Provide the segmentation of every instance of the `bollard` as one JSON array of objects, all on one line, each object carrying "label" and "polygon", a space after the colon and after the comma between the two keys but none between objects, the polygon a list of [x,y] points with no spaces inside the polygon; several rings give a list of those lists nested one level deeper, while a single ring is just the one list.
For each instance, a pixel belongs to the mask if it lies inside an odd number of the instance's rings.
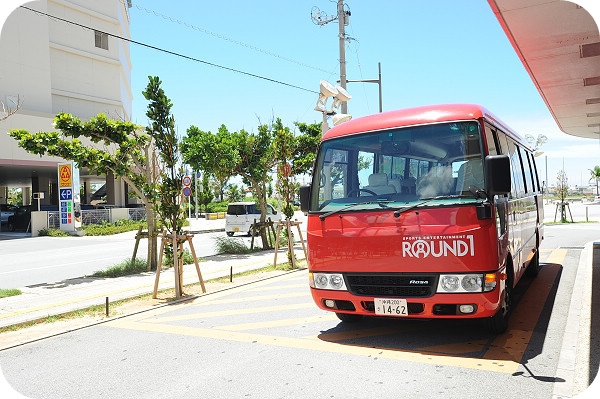
[{"label": "bollard", "polygon": [[230,282],[232,282],[233,269],[231,265],[230,270]]},{"label": "bollard", "polygon": [[109,314],[109,298],[108,295],[105,299],[105,305],[106,315],[108,318]]}]

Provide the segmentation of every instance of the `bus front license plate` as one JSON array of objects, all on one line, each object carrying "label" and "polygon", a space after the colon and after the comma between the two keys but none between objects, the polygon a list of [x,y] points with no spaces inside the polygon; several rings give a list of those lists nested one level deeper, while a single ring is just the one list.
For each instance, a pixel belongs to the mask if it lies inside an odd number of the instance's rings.
[{"label": "bus front license plate", "polygon": [[376,315],[393,316],[399,317],[408,316],[408,308],[406,299],[374,298],[375,312]]},{"label": "bus front license plate", "polygon": [[233,230],[234,232],[238,232],[239,231],[239,227],[234,227]]}]

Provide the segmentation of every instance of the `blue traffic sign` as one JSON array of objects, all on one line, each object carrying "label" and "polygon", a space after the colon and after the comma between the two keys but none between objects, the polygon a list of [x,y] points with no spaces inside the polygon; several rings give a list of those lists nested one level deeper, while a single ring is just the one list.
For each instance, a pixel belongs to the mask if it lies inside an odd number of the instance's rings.
[{"label": "blue traffic sign", "polygon": [[59,192],[60,200],[72,200],[72,189],[70,188],[66,189],[60,189],[60,194]]}]

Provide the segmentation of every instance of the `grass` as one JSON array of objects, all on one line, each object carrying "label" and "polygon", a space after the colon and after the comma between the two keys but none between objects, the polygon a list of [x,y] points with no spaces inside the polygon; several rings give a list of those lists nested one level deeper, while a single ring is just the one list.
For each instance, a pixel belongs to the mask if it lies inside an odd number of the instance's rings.
[{"label": "grass", "polygon": [[13,296],[21,295],[23,293],[18,289],[0,289],[0,298],[3,298]]},{"label": "grass", "polygon": [[248,254],[253,252],[257,252],[262,250],[262,248],[251,249],[247,247],[243,240],[236,238],[232,238],[216,237],[216,248],[217,254]]},{"label": "grass", "polygon": [[97,271],[92,274],[92,277],[109,278],[113,278],[142,273],[147,271],[147,261],[144,259],[140,259],[136,258],[133,264],[130,259],[125,260],[118,264],[110,267],[105,270],[101,271]]}]

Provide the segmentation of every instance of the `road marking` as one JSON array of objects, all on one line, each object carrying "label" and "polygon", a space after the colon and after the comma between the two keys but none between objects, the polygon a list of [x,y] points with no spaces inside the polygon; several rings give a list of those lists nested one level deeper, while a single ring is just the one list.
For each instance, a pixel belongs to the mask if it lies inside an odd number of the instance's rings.
[{"label": "road marking", "polygon": [[148,331],[166,334],[184,335],[211,339],[259,344],[290,348],[356,355],[377,358],[384,358],[398,360],[458,367],[507,373],[513,373],[520,364],[511,361],[493,360],[469,358],[461,358],[422,353],[410,351],[401,351],[390,349],[342,344],[336,344],[316,339],[291,338],[287,337],[227,331],[215,328],[211,329],[196,328],[187,326],[172,326],[161,324],[155,324],[131,322],[125,319],[121,319],[110,322],[104,325],[118,328],[142,331]]},{"label": "road marking", "polygon": [[[520,300],[516,311],[511,315],[509,329],[507,333],[501,335],[494,340],[483,357],[487,359],[496,358],[510,359],[520,363],[533,334],[534,330],[553,285],[562,266],[560,266],[566,255],[567,251],[560,249],[555,249],[546,260],[546,265],[542,267],[539,274],[528,288]],[[544,296],[539,294],[544,292]],[[548,260],[552,261],[550,264]]]},{"label": "road marking", "polygon": [[[139,315],[135,318],[125,318],[109,322],[107,326],[118,328],[232,341],[261,344],[300,349],[374,357],[506,373],[515,373],[519,368],[532,335],[567,253],[566,248],[543,252],[547,257],[539,274],[524,293],[510,321],[510,330],[506,333],[492,338],[407,349],[376,347],[346,342],[352,340],[400,333],[397,326],[388,326],[324,333],[299,338],[251,333],[245,331],[337,320],[333,313],[326,312],[322,315],[216,326],[211,328],[199,328],[181,325],[170,325],[165,323],[214,317],[284,311],[315,307],[312,301],[294,304],[197,313],[185,315],[157,317],[161,313],[169,312],[173,309],[158,309],[144,316]],[[267,299],[304,297],[306,293],[296,293],[239,298],[240,291],[231,291],[199,298],[191,304],[195,306],[227,304]],[[262,287],[241,288],[246,292],[257,291],[262,292],[275,290],[275,286],[267,286],[273,282],[268,280]],[[401,331],[417,333],[425,327],[420,322],[408,325],[403,325]],[[236,298],[227,298],[235,294]]]},{"label": "road marking", "polygon": [[295,325],[302,325],[319,322],[337,320],[337,317],[331,313],[325,313],[321,315],[309,317],[299,318],[283,319],[268,321],[249,323],[243,323],[227,325],[221,325],[217,328],[227,331],[244,331],[262,329]]},{"label": "road marking", "polygon": [[238,309],[222,310],[211,312],[203,312],[183,315],[148,319],[143,320],[143,322],[152,323],[164,323],[168,322],[190,320],[216,317],[240,315],[282,311],[287,310],[304,309],[314,307],[314,304],[306,302],[305,303],[263,307],[244,309]]}]

